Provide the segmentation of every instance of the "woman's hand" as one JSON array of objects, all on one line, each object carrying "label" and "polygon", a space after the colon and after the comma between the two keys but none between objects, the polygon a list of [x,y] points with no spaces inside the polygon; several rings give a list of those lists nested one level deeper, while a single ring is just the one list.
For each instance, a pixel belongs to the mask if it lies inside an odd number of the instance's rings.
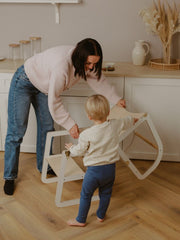
[{"label": "woman's hand", "polygon": [[125,99],[120,99],[117,103],[116,105],[120,107],[121,107],[125,108],[126,106],[126,104]]},{"label": "woman's hand", "polygon": [[79,129],[77,124],[75,124],[69,131],[70,135],[75,139],[79,137]]}]

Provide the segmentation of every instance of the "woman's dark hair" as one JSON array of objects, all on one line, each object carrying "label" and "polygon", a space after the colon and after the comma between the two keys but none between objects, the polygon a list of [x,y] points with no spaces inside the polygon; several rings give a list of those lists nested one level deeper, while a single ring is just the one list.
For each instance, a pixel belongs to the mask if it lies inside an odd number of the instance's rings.
[{"label": "woman's dark hair", "polygon": [[75,68],[75,77],[77,74],[81,77],[85,80],[86,80],[85,68],[85,64],[87,60],[88,56],[92,55],[97,56],[101,57],[100,58],[98,62],[93,69],[96,74],[98,79],[100,79],[101,75],[102,63],[103,56],[101,47],[99,43],[95,40],[90,38],[86,38],[78,43],[77,44],[72,54],[72,61],[73,65]]}]

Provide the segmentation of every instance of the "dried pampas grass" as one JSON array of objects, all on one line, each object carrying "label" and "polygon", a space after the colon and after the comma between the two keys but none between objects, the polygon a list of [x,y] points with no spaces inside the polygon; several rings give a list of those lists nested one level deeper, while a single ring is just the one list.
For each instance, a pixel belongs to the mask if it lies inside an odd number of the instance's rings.
[{"label": "dried pampas grass", "polygon": [[180,6],[177,7],[176,3],[173,0],[172,7],[167,0],[156,0],[158,1],[153,1],[153,6],[150,8],[145,9],[141,10],[139,14],[142,18],[148,32],[151,32],[159,36],[163,46],[163,57],[164,63],[169,64],[170,64],[171,60],[171,47],[172,37],[175,33],[180,32]]}]

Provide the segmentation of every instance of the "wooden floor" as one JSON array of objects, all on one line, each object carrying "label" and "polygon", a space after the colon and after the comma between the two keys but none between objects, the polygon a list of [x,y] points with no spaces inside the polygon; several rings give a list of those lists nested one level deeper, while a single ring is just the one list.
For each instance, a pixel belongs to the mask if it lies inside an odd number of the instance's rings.
[{"label": "wooden floor", "polygon": [[[54,200],[56,187],[56,183],[46,184],[41,182],[40,175],[36,168],[36,160],[34,154],[21,154],[20,160],[18,180],[16,182],[17,186],[13,196],[6,196],[3,191],[3,154],[1,151],[0,156],[0,240],[43,240],[102,240],[106,239],[115,240],[180,240],[180,163],[165,162],[161,162],[157,169],[145,180],[138,180],[122,162],[118,162],[117,167],[116,178],[111,203],[107,213],[106,220],[102,223],[97,222],[96,217],[96,210],[98,206],[98,202],[93,202],[87,220],[87,226],[83,228],[74,227],[70,227],[65,223],[68,219],[76,216],[78,210],[78,206],[74,206],[62,208],[56,207]],[[66,183],[64,193],[64,198],[68,198],[74,194],[79,196],[81,181],[71,183]],[[136,161],[137,166],[142,170],[147,167],[150,163],[149,161]]]}]

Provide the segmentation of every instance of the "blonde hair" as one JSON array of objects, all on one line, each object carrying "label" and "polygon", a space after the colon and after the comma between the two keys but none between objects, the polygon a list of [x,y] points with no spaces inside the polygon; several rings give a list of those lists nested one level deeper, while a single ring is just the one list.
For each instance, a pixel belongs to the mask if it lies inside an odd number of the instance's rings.
[{"label": "blonde hair", "polygon": [[85,109],[88,115],[89,116],[94,120],[105,120],[109,114],[110,110],[109,102],[108,101],[104,96],[100,95],[96,94],[98,95],[94,95],[90,96],[86,102]]}]

